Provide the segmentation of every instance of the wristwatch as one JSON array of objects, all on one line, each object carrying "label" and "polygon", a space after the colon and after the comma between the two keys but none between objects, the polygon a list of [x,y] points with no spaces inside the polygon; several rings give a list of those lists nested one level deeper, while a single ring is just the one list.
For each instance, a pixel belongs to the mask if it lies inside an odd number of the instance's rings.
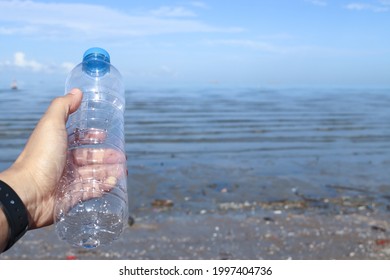
[{"label": "wristwatch", "polygon": [[25,234],[28,229],[28,213],[26,208],[24,204],[20,198],[16,193],[9,185],[4,182],[0,180],[0,207],[3,211],[7,219],[9,225],[8,240],[7,246],[5,247],[4,251],[6,251],[10,248]]}]

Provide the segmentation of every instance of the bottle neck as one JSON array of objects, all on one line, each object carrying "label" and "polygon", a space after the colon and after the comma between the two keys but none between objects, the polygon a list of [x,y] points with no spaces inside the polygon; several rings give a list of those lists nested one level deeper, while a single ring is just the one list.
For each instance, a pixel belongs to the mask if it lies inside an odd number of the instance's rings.
[{"label": "bottle neck", "polygon": [[110,72],[110,61],[109,57],[105,56],[102,54],[94,53],[92,53],[83,58],[82,67],[83,72],[84,72],[93,77],[101,77],[105,75]]}]

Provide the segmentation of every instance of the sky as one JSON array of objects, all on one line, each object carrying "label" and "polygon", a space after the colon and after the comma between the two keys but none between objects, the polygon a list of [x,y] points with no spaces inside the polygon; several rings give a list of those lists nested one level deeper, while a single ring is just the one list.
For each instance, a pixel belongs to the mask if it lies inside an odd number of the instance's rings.
[{"label": "sky", "polygon": [[137,1],[72,0],[42,1],[0,0],[0,88],[6,87],[15,79],[26,86],[36,83],[63,83],[67,74],[76,64],[80,63],[85,49],[96,46],[104,48],[110,53],[112,63],[124,76],[126,86],[158,85],[175,86],[181,85],[272,86],[341,86],[364,87],[369,86],[390,87],[390,0],[252,0],[228,1],[216,0],[206,1],[178,0],[161,1],[157,0]]}]

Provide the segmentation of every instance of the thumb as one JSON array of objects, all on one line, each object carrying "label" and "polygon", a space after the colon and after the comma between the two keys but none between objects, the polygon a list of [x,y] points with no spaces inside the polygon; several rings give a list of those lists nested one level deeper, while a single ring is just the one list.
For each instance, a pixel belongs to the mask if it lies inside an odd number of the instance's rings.
[{"label": "thumb", "polygon": [[52,102],[47,110],[46,115],[49,119],[58,120],[64,122],[67,120],[69,115],[74,112],[78,109],[81,103],[82,99],[82,91],[76,88],[70,91],[67,95],[60,97],[55,98]]}]

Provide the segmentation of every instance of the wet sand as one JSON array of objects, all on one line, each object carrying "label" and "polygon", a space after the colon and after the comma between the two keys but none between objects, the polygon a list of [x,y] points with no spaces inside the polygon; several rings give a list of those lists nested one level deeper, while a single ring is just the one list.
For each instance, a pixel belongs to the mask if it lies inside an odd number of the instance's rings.
[{"label": "wet sand", "polygon": [[[228,170],[221,168],[219,175],[210,168],[197,166],[197,172],[193,170],[191,183],[192,187],[180,186],[187,190],[158,192],[150,188],[155,180],[164,185],[166,180],[172,176],[172,172],[157,176],[139,171],[129,174],[129,182],[145,182],[144,191],[148,190],[148,195],[138,191],[131,204],[129,223],[120,239],[109,246],[92,249],[73,248],[57,238],[53,226],[28,232],[26,236],[8,252],[0,255],[0,259],[185,259],[346,259],[390,259],[390,198],[360,189],[338,185],[327,185],[329,195],[317,193],[313,195],[311,191],[305,192],[307,185],[299,189],[300,181],[296,179],[272,178],[272,185],[265,179],[260,183],[256,177],[244,176],[239,180],[241,173],[232,183],[209,183],[214,175],[221,179],[224,174],[229,174]],[[264,196],[247,192],[250,184],[257,184],[264,192]],[[186,176],[187,168],[180,171],[175,169],[175,176],[182,172]],[[271,188],[276,189],[272,195]],[[262,184],[269,187],[261,188]]]},{"label": "wet sand", "polygon": [[155,209],[148,217],[136,218],[134,224],[126,229],[120,239],[110,246],[96,249],[83,249],[73,248],[58,240],[52,227],[31,231],[13,248],[0,256],[1,259],[140,259],[286,259],[316,260],[321,259],[362,259],[369,260],[390,258],[390,229],[389,216],[366,205],[352,205],[344,200],[345,205],[337,206],[344,208],[345,213],[325,214],[323,209],[309,208],[301,209],[302,205],[295,202],[290,204],[286,202],[259,206],[232,203],[219,205],[222,210],[211,213],[205,212],[182,215],[175,215],[173,209]]}]

